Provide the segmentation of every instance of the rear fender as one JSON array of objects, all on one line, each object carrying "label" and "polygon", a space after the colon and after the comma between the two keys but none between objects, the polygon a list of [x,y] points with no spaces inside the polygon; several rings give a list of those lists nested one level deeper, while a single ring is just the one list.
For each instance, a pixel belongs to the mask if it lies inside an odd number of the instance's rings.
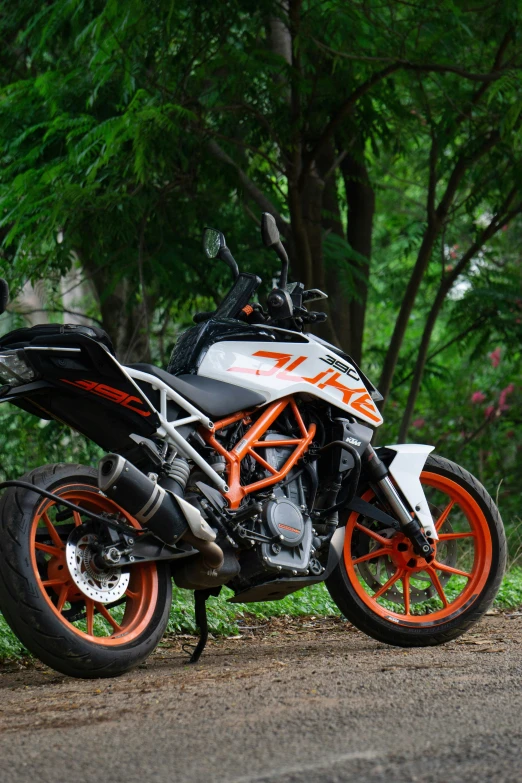
[{"label": "rear fender", "polygon": [[410,504],[427,535],[436,540],[438,536],[425,494],[420,480],[420,476],[428,456],[434,449],[434,446],[415,444],[399,444],[385,447],[396,453],[388,467],[389,471],[396,484]]}]

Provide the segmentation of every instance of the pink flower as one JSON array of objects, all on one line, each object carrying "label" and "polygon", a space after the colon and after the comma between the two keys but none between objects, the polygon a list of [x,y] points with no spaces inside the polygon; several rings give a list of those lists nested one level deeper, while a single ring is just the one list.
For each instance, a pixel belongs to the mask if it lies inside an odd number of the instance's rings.
[{"label": "pink flower", "polygon": [[502,348],[498,347],[488,355],[490,359],[493,368],[497,368],[500,363],[501,359],[501,349]]},{"label": "pink flower", "polygon": [[514,390],[514,384],[511,383],[501,391],[499,397],[499,407],[501,411],[509,410],[509,406],[506,403],[506,399],[508,394],[512,393]]},{"label": "pink flower", "polygon": [[425,419],[423,418],[419,418],[412,421],[412,426],[416,428],[420,428],[424,426],[425,424]]},{"label": "pink flower", "polygon": [[490,418],[493,414],[495,410],[494,406],[492,404],[485,409],[484,414],[486,418]]},{"label": "pink flower", "polygon": [[472,404],[478,404],[484,402],[486,398],[486,396],[483,392],[479,391],[477,391],[472,394],[471,399]]}]

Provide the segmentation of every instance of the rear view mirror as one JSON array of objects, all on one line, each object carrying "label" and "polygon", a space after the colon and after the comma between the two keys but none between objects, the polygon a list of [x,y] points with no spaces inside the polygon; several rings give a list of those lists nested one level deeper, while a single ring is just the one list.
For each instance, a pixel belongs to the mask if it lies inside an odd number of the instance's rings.
[{"label": "rear view mirror", "polygon": [[222,249],[226,248],[226,242],[223,233],[215,229],[209,228],[205,228],[203,236],[203,245],[205,253],[209,259],[213,259],[217,257]]},{"label": "rear view mirror", "polygon": [[270,213],[263,212],[261,220],[261,231],[263,244],[267,247],[271,247],[277,244],[280,240],[280,236],[275,219]]},{"label": "rear view mirror", "polygon": [[8,284],[4,278],[0,278],[0,314],[3,314],[6,310],[9,300],[9,288]]},{"label": "rear view mirror", "polygon": [[280,279],[280,287],[284,290],[287,284],[288,270],[288,256],[280,239],[280,234],[275,219],[270,213],[264,212],[261,218],[261,232],[263,244],[267,247],[272,247],[282,262],[282,267]]},{"label": "rear view mirror", "polygon": [[203,243],[204,251],[209,259],[219,258],[227,264],[232,271],[235,279],[239,276],[239,272],[237,264],[230,251],[227,247],[225,237],[223,233],[215,229],[209,228],[205,228],[203,236]]}]

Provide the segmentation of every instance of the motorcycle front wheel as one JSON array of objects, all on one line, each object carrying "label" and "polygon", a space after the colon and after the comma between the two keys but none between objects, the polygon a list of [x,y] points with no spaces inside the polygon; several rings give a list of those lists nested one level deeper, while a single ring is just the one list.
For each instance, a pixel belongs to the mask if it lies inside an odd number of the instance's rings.
[{"label": "motorcycle front wheel", "polygon": [[[97,534],[89,531],[89,518],[79,513],[57,508],[56,503],[28,489],[15,487],[6,490],[0,502],[0,609],[9,625],[28,650],[50,667],[66,675],[82,678],[109,677],[119,675],[143,662],[159,643],[167,625],[172,594],[169,564],[146,563],[131,566],[126,573],[117,569],[99,572],[90,560],[89,541]],[[140,524],[98,490],[95,470],[81,465],[57,464],[40,467],[21,478],[98,514],[118,514],[121,520],[136,528]],[[81,526],[82,534],[75,549],[66,546],[73,530]]]},{"label": "motorcycle front wheel", "polygon": [[[481,484],[469,473],[447,459],[429,455],[420,478],[435,522],[439,540],[435,542],[435,555],[429,562],[416,555],[409,540],[401,533],[354,512],[347,518],[343,555],[339,564],[326,583],[331,596],[345,617],[366,634],[384,643],[405,647],[438,645],[456,638],[465,632],[484,615],[493,602],[502,581],[506,560],[506,540],[502,520],[492,499]],[[379,504],[374,492],[368,488],[361,497],[368,502]]]}]

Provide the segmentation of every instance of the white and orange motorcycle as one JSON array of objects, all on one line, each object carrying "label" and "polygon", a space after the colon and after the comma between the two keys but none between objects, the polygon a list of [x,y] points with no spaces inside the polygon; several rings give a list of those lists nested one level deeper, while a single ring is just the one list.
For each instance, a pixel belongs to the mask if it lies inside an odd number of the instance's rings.
[{"label": "white and orange motorcycle", "polygon": [[[379,392],[345,353],[302,329],[325,316],[308,310],[307,304],[326,295],[287,281],[288,261],[273,218],[266,213],[261,221],[264,245],[274,248],[283,263],[279,287],[269,292],[266,310],[253,300],[260,278],[240,273],[221,232],[207,228],[203,239],[207,256],[227,262],[236,282],[214,313],[199,313],[175,346],[167,371],[148,364],[122,365],[115,357],[109,337],[102,330],[83,326],[48,325],[16,330],[0,339],[0,402],[10,402],[39,417],[63,421],[98,444],[106,453],[97,468],[68,464],[45,465],[5,484],[0,507],[0,608],[12,629],[32,653],[59,672],[78,677],[114,676],[144,661],[161,639],[168,621],[173,584],[195,591],[196,620],[202,634],[191,660],[198,660],[207,639],[206,599],[228,585],[233,603],[277,600],[300,589],[323,581],[344,617],[376,640],[405,647],[441,644],[465,632],[491,606],[504,572],[506,547],[502,522],[492,499],[472,475],[422,444],[372,448],[373,429],[380,425]],[[5,309],[6,283],[0,290]]]}]

